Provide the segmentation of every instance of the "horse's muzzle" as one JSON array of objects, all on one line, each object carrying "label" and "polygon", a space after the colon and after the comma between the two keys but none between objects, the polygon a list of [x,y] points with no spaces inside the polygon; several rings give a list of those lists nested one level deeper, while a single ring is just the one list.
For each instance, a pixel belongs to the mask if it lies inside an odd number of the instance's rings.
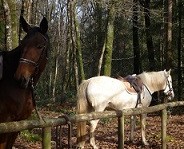
[{"label": "horse's muzzle", "polygon": [[168,100],[172,100],[174,97],[174,91],[172,89],[170,92],[169,90],[166,94],[166,95],[168,99]]},{"label": "horse's muzzle", "polygon": [[21,88],[26,88],[28,87],[30,83],[31,77],[32,72],[34,72],[34,67],[32,68],[33,67],[28,67],[31,65],[26,65],[23,63],[21,63],[18,67],[14,75],[14,77],[18,82]]},{"label": "horse's muzzle", "polygon": [[30,80],[30,78],[25,79],[24,77],[21,82],[21,87],[26,88],[28,87]]},{"label": "horse's muzzle", "polygon": [[25,88],[25,89],[29,86],[30,80],[30,78],[20,77],[22,78],[20,78],[17,80],[21,88]]}]

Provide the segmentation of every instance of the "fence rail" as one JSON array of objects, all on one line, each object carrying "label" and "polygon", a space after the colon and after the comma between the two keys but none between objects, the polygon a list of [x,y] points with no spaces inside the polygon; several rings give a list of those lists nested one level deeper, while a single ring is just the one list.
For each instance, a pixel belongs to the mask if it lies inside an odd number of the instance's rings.
[{"label": "fence rail", "polygon": [[[43,128],[44,133],[43,134],[48,137],[43,138],[43,146],[44,149],[50,149],[51,147],[50,143],[51,141],[51,127],[57,126],[59,125],[63,125],[67,124],[67,121],[74,123],[82,121],[87,121],[96,119],[107,118],[113,118],[118,117],[118,128],[119,132],[118,137],[118,148],[123,148],[124,146],[124,116],[131,115],[137,115],[141,114],[157,112],[158,111],[162,111],[162,126],[161,124],[162,130],[162,149],[166,149],[166,128],[167,114],[167,110],[165,110],[169,107],[183,106],[184,105],[184,101],[178,101],[176,102],[172,102],[164,104],[162,104],[150,107],[140,108],[125,109],[121,111],[110,111],[98,112],[94,112],[87,114],[83,114],[70,116],[69,115],[68,120],[65,119],[67,118],[60,118],[44,119],[44,121],[36,120],[24,120],[16,122],[14,122],[0,123],[0,133],[4,133],[21,131],[23,130],[37,128]],[[44,139],[45,138],[47,138],[47,140]],[[46,143],[47,145],[44,144]]]}]

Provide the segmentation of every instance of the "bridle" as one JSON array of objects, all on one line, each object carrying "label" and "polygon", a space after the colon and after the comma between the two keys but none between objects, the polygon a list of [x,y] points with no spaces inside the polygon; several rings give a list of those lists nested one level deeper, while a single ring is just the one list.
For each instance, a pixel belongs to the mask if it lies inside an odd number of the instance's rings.
[{"label": "bridle", "polygon": [[37,68],[39,64],[37,63],[39,62],[35,62],[31,60],[23,58],[22,59],[21,57],[19,62],[21,63],[25,63],[30,64]]},{"label": "bridle", "polygon": [[[168,85],[169,89],[167,92],[163,92],[168,96],[166,97],[172,96],[172,93],[173,89],[170,84],[169,79],[168,81],[169,76],[167,76],[166,79],[166,86],[164,90],[165,91]],[[156,101],[157,100],[153,97],[151,92],[145,84],[143,83],[144,86],[152,97],[153,98],[151,99]]]},{"label": "bridle", "polygon": [[167,95],[170,96],[172,95],[173,88],[172,88],[168,79],[168,77],[166,77],[166,86],[164,90],[165,91],[168,85],[169,89],[167,92],[163,92]]},{"label": "bridle", "polygon": [[[33,61],[29,59],[23,58],[21,57],[19,61],[21,63],[26,63],[32,65],[36,68],[40,67],[39,66],[39,63],[43,57],[43,55],[46,49],[46,45],[44,46],[43,46],[41,55],[40,56],[37,62]],[[48,59],[48,57],[45,58]]]},{"label": "bridle", "polygon": [[[42,49],[42,52],[37,62],[33,61],[32,60],[21,57],[19,61],[21,63],[26,63],[32,65],[36,68],[40,67],[39,66],[39,63],[42,59],[45,51],[46,49],[46,44],[45,44]],[[40,34],[44,39],[47,43],[47,38],[42,34],[40,32]],[[47,55],[46,54],[46,59],[48,59]]]},{"label": "bridle", "polygon": [[[42,48],[42,51],[38,60],[37,61],[36,63],[35,61],[25,58],[21,57],[19,61],[19,63],[25,63],[31,65],[35,67],[35,71],[31,78],[31,86],[33,87],[34,82],[33,77],[36,76],[39,71],[39,68],[40,62],[43,58],[43,55],[46,54],[46,59],[48,59],[47,53],[44,53],[48,51],[46,51],[47,45],[46,43]],[[46,42],[47,44],[47,38],[42,34],[40,32],[40,36],[41,34],[42,36]]]}]

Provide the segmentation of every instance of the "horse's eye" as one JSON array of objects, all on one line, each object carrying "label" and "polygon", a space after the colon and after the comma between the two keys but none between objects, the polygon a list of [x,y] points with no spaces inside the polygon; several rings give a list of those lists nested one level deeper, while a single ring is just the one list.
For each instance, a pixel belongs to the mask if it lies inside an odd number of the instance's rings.
[{"label": "horse's eye", "polygon": [[38,45],[37,48],[39,49],[41,49],[45,46],[41,45]]}]

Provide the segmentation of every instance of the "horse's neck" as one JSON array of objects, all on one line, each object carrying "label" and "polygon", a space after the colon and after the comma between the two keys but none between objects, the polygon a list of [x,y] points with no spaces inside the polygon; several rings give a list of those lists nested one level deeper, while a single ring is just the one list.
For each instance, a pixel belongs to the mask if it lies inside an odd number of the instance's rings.
[{"label": "horse's neck", "polygon": [[147,88],[151,94],[152,94],[157,91],[163,90],[163,83],[158,81],[158,79],[157,78],[150,75],[151,76],[144,77],[141,75],[138,76],[141,78],[141,79],[143,83]]},{"label": "horse's neck", "polygon": [[20,57],[21,51],[19,47],[16,48],[11,51],[5,51],[3,54],[3,78],[8,78],[13,77],[16,70],[17,69]]}]

